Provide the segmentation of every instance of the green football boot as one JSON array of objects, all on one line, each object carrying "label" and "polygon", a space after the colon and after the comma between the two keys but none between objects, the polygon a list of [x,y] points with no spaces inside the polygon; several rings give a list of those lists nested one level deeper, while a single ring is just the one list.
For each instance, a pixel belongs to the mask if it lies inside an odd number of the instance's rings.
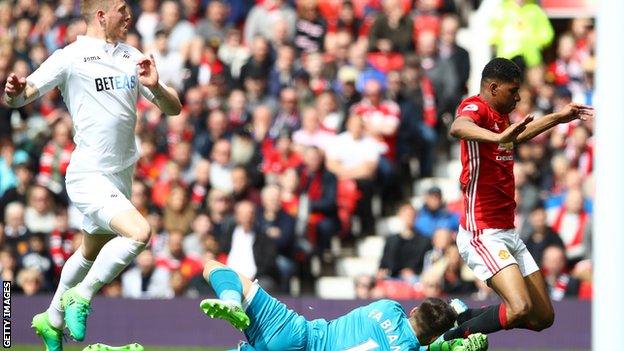
[{"label": "green football boot", "polygon": [[250,319],[244,311],[241,305],[234,302],[220,300],[218,299],[206,299],[200,302],[200,309],[207,315],[212,318],[219,318],[227,321],[238,330],[243,330],[249,327],[250,323]]},{"label": "green football boot", "polygon": [[144,351],[144,347],[137,343],[130,344],[122,346],[111,346],[100,343],[90,345],[83,349],[83,351]]},{"label": "green football boot", "polygon": [[75,288],[73,288],[66,291],[62,296],[61,300],[62,306],[65,312],[65,322],[71,337],[77,341],[83,341],[86,333],[86,324],[87,318],[91,311],[90,302],[77,294]]},{"label": "green football boot", "polygon": [[32,327],[37,335],[40,336],[46,348],[45,351],[62,351],[63,334],[62,330],[57,329],[50,324],[48,315],[47,311],[34,316],[31,327]]},{"label": "green football boot", "polygon": [[469,335],[468,338],[460,339],[455,339],[447,341],[436,341],[429,346],[428,350],[431,351],[484,351],[488,350],[488,341],[487,336],[483,334],[478,333]]}]

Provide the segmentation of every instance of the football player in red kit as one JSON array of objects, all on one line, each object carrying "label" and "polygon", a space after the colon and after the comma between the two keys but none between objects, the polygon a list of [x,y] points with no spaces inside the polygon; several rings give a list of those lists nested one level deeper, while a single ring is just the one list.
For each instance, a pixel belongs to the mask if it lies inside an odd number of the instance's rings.
[{"label": "football player in red kit", "polygon": [[462,257],[478,278],[488,283],[502,299],[501,304],[475,309],[459,308],[458,326],[444,334],[444,340],[458,338],[473,333],[491,333],[502,329],[523,328],[538,331],[550,327],[554,321],[554,312],[543,277],[536,263],[514,229],[515,190],[513,170],[514,158],[513,148],[515,144],[526,141],[559,124],[593,116],[593,107],[572,103],[566,106],[560,111],[535,119],[531,114],[516,124],[510,124],[509,116],[520,99],[519,92],[522,76],[520,68],[510,60],[496,57],[486,65],[482,73],[480,94],[466,99],[459,105],[456,117],[450,129],[451,136],[461,139],[461,151],[462,171],[460,181],[464,197],[465,211],[462,216],[457,238],[457,244]]}]

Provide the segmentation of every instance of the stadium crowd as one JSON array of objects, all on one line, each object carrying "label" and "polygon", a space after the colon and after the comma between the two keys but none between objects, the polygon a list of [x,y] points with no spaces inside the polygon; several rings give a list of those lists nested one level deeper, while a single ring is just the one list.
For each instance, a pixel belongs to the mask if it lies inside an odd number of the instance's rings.
[{"label": "stadium crowd", "polygon": [[[136,136],[141,151],[130,201],[147,217],[154,232],[151,245],[121,277],[103,289],[103,295],[136,298],[166,298],[209,294],[209,288],[201,275],[204,260],[216,258],[274,291],[286,294],[314,293],[314,281],[321,276],[336,275],[336,262],[352,254],[363,239],[379,235],[380,223],[392,221],[376,274],[356,276],[355,296],[403,298],[462,294],[484,299],[493,293],[464,266],[454,242],[463,201],[434,185],[417,194],[413,183],[433,177],[440,178],[439,170],[457,161],[456,142],[446,135],[458,102],[466,95],[470,69],[469,53],[456,43],[456,34],[466,23],[473,2],[446,0],[302,0],[296,1],[142,0],[133,2],[134,28],[126,42],[155,57],[161,81],[176,87],[185,107],[179,116],[168,118],[146,100],[140,100]],[[26,296],[53,291],[63,265],[80,243],[81,214],[71,205],[64,188],[64,177],[73,148],[71,119],[57,89],[17,111],[0,104],[0,275]],[[591,262],[593,125],[591,121],[562,126],[516,148],[517,229],[544,272],[553,298],[591,298]],[[595,34],[591,19],[570,19],[567,30],[556,35],[541,7],[528,0],[501,0],[491,27],[493,53],[513,59],[526,70],[520,102],[511,117],[513,122],[532,112],[538,118],[572,101],[592,104]],[[0,0],[0,85],[11,71],[26,77],[56,50],[75,40],[86,28],[78,16],[79,1]],[[542,51],[553,47],[553,59],[542,59]],[[525,15],[523,24],[505,19]]]}]

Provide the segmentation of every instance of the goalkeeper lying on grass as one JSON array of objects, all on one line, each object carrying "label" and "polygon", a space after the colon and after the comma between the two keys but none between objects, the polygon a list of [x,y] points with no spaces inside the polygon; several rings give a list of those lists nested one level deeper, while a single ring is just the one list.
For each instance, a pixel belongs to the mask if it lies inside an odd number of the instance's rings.
[{"label": "goalkeeper lying on grass", "polygon": [[[215,261],[206,264],[204,275],[215,291],[219,299],[205,299],[200,304],[202,311],[210,317],[224,319],[243,332],[249,342],[239,344],[238,350],[292,351],[299,350],[322,351],[363,351],[382,350],[397,351],[416,350],[431,343],[440,335],[455,325],[456,313],[451,306],[442,300],[433,298],[426,299],[420,306],[416,307],[407,315],[399,303],[391,300],[381,300],[356,309],[341,317],[330,321],[322,319],[308,321],[271,296],[257,284]],[[463,339],[456,339],[437,343],[428,347],[432,351],[478,351],[487,350],[487,336],[479,334]]]}]

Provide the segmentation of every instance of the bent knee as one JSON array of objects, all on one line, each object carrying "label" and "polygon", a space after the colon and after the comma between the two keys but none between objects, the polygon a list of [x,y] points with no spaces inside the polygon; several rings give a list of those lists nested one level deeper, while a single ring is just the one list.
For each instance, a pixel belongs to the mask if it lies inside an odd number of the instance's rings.
[{"label": "bent knee", "polygon": [[510,303],[506,306],[507,308],[507,320],[509,324],[513,324],[518,321],[525,320],[530,314],[532,307],[531,301],[527,300],[520,299]]},{"label": "bent knee", "polygon": [[536,331],[541,331],[549,328],[553,325],[555,320],[555,316],[554,311],[550,310],[548,313],[544,314],[538,318],[533,319],[532,318],[528,324],[529,329]]},{"label": "bent knee", "polygon": [[131,239],[135,241],[140,242],[144,244],[148,244],[150,240],[151,236],[151,228],[149,224],[145,219],[141,218],[141,220],[136,221],[131,228],[127,231],[126,236]]}]

